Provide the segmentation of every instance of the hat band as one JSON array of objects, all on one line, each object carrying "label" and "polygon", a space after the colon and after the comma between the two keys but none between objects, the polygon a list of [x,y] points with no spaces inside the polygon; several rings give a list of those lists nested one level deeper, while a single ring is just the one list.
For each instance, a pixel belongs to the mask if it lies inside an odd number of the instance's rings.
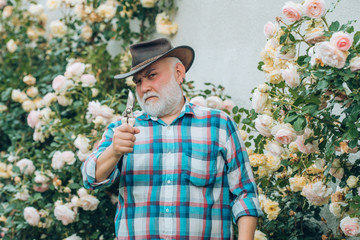
[{"label": "hat band", "polygon": [[131,68],[131,71],[135,70],[145,65],[150,62],[155,60],[161,57],[163,55],[160,55],[153,57],[142,62],[135,66]]}]

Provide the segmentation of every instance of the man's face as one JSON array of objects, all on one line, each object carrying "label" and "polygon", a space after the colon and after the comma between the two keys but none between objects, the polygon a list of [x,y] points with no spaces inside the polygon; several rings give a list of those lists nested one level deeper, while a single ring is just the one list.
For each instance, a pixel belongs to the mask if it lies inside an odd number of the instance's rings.
[{"label": "man's face", "polygon": [[136,93],[137,99],[142,109],[150,115],[154,117],[163,117],[171,113],[178,107],[182,100],[183,95],[179,80],[176,77],[174,63],[169,59],[164,58],[158,61],[143,70],[134,76],[134,81],[136,84]]}]

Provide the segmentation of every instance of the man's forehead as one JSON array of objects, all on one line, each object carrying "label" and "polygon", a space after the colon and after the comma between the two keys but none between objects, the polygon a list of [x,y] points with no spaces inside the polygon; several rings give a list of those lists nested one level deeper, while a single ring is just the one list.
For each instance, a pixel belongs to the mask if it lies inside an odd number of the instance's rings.
[{"label": "man's forehead", "polygon": [[136,77],[145,76],[148,72],[152,72],[150,71],[155,70],[160,67],[160,65],[166,62],[166,58],[162,58],[148,66],[139,72],[134,75],[135,79]]}]

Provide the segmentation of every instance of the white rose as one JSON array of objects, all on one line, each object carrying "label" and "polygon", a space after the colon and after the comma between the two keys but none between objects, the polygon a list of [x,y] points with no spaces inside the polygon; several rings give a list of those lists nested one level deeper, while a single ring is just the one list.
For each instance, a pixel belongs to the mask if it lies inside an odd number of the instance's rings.
[{"label": "white rose", "polygon": [[83,38],[85,41],[89,41],[91,39],[93,32],[91,27],[87,25],[83,27],[80,35],[82,39]]},{"label": "white rose", "polygon": [[257,88],[259,92],[260,91],[262,93],[267,93],[269,91],[269,87],[266,83],[262,83],[264,84],[260,84]]},{"label": "white rose", "polygon": [[190,103],[201,106],[206,107],[207,105],[205,98],[202,96],[197,96],[193,98],[190,101]]},{"label": "white rose", "polygon": [[114,110],[107,106],[103,105],[102,106],[98,100],[89,102],[88,108],[88,112],[93,116],[96,118],[98,116],[100,116],[108,120],[112,119],[114,111]]},{"label": "white rose", "polygon": [[21,172],[28,175],[33,173],[35,171],[35,167],[32,161],[28,159],[24,158],[25,159],[21,159],[18,163],[17,161],[16,166],[18,166],[19,167]]},{"label": "white rose", "polygon": [[16,193],[15,195],[15,199],[18,199],[22,201],[27,201],[30,196],[27,189],[23,189],[25,190]]},{"label": "white rose", "polygon": [[77,153],[77,157],[78,157],[80,161],[84,162],[91,154],[91,153],[92,152],[88,151],[84,153],[82,151],[78,151]]},{"label": "white rose", "polygon": [[100,202],[97,198],[91,195],[85,195],[87,196],[80,197],[80,207],[81,207],[86,211],[92,211],[96,210],[97,207]]},{"label": "white rose", "polygon": [[346,59],[349,53],[344,51],[339,50],[336,46],[333,45],[329,42],[323,42],[315,45],[315,51],[318,57],[321,59],[324,64],[333,67],[340,69],[344,67],[345,65]]},{"label": "white rose", "polygon": [[356,71],[360,70],[360,56],[357,56],[353,58],[350,61],[350,70],[354,72],[355,71]]},{"label": "white rose", "polygon": [[76,62],[67,66],[66,69],[65,76],[68,78],[79,77],[84,73],[85,69],[85,64],[80,62]]},{"label": "white rose", "polygon": [[357,185],[358,181],[358,177],[351,175],[346,181],[347,185],[351,188],[355,188]]},{"label": "white rose", "polygon": [[71,200],[71,202],[74,206],[79,207],[80,207],[81,201],[80,203],[80,198],[76,196],[73,196]]},{"label": "white rose", "polygon": [[114,17],[116,12],[116,8],[109,4],[102,4],[97,8],[96,12],[103,18],[110,20]]},{"label": "white rose", "polygon": [[107,124],[107,120],[101,116],[97,116],[97,118],[96,116],[94,120],[91,121],[95,124],[96,127],[101,125],[105,125]]},{"label": "white rose", "polygon": [[57,96],[57,100],[59,104],[60,105],[65,107],[71,105],[73,101],[73,99],[69,98],[64,94],[60,94],[62,95]]},{"label": "white rose", "polygon": [[265,75],[267,80],[268,81],[273,84],[277,84],[283,81],[284,79],[282,78],[281,71],[279,70],[274,70]]},{"label": "white rose", "polygon": [[38,16],[43,13],[44,9],[42,5],[40,4],[30,4],[28,11],[29,11],[32,16]]},{"label": "white rose", "polygon": [[67,164],[71,165],[75,162],[76,158],[75,160],[75,154],[71,151],[66,151],[62,152],[62,158]]},{"label": "white rose", "polygon": [[26,92],[26,93],[28,96],[33,98],[38,95],[39,92],[37,87],[31,86],[33,87],[28,88]]},{"label": "white rose", "polygon": [[298,72],[297,71],[297,67],[293,64],[287,63],[287,67],[286,69],[282,69],[280,70],[282,78],[284,79],[287,84],[288,85],[293,88],[294,88],[300,85],[300,77]]},{"label": "white rose", "polygon": [[61,4],[61,0],[47,0],[46,5],[49,10],[53,10],[57,9],[60,5]]},{"label": "white rose", "polygon": [[54,102],[57,100],[56,94],[54,93],[49,92],[49,93],[46,94],[42,100],[43,104],[48,107],[49,106]]},{"label": "white rose", "polygon": [[62,224],[66,226],[67,225],[73,222],[74,222],[75,218],[75,214],[68,206],[64,205],[60,205],[55,207],[54,214],[57,220],[63,221],[62,222]]},{"label": "white rose", "polygon": [[0,103],[0,113],[3,112],[7,111],[8,109],[8,107],[2,103]]},{"label": "white rose", "polygon": [[273,155],[277,157],[280,157],[285,151],[283,147],[277,142],[273,141],[273,142],[268,143],[265,147],[267,151],[268,151]]},{"label": "white rose", "polygon": [[163,12],[158,14],[155,20],[156,24],[156,29],[158,33],[166,35],[171,35],[176,34],[178,29],[178,25],[170,21],[169,16],[165,15],[167,14]]},{"label": "white rose", "polygon": [[346,236],[352,236],[354,237],[359,235],[360,233],[360,222],[358,218],[356,217],[352,218],[348,216],[346,217],[340,221],[340,227],[343,232]]},{"label": "white rose", "polygon": [[306,197],[310,203],[311,203],[316,206],[320,206],[325,204],[328,203],[330,196],[332,192],[332,189],[324,184],[323,182],[319,181],[317,182],[312,184],[308,184],[304,187],[302,191],[302,195]]},{"label": "white rose", "polygon": [[5,6],[3,10],[2,16],[5,18],[7,18],[11,16],[13,11],[13,6],[7,5],[9,6]]},{"label": "white rose", "polygon": [[24,210],[24,217],[28,224],[32,226],[37,226],[40,220],[40,216],[38,212],[35,208],[31,207],[26,207]]},{"label": "white rose", "polygon": [[14,89],[12,92],[12,93],[11,97],[13,101],[21,103],[26,102],[24,101],[29,100],[28,96],[23,92],[22,92],[18,89]]},{"label": "white rose", "polygon": [[43,132],[42,133],[41,129],[36,128],[33,135],[33,140],[37,142],[44,142],[45,140],[45,136]]},{"label": "white rose", "polygon": [[266,235],[262,232],[258,230],[256,230],[255,233],[254,240],[267,240],[267,239]]},{"label": "white rose", "polygon": [[50,23],[50,30],[52,34],[56,37],[62,37],[66,34],[67,30],[67,26],[61,21],[59,20],[55,20]]},{"label": "white rose", "polygon": [[52,82],[52,88],[57,92],[62,92],[62,91],[66,90],[67,84],[67,78],[61,75],[59,75],[55,77]]},{"label": "white rose", "polygon": [[65,164],[65,162],[62,156],[62,153],[60,151],[56,151],[53,156],[52,158],[52,162],[51,164],[52,168],[58,170],[63,168]]},{"label": "white rose", "polygon": [[223,102],[218,96],[211,96],[206,99],[206,101],[207,107],[217,109],[221,109]]},{"label": "white rose", "polygon": [[153,8],[155,5],[157,1],[158,0],[140,0],[140,2],[142,6],[142,7],[147,8]]},{"label": "white rose", "polygon": [[329,204],[329,209],[332,214],[338,218],[342,217],[341,216],[341,208],[342,206],[346,206],[348,204],[341,202],[334,202]]},{"label": "white rose", "polygon": [[96,88],[91,88],[92,96],[94,98],[98,96],[99,92],[100,91]]},{"label": "white rose", "polygon": [[87,153],[90,148],[90,140],[83,135],[78,135],[74,142],[75,147],[79,149],[82,153]]},{"label": "white rose", "polygon": [[95,79],[94,75],[90,74],[85,74],[81,76],[80,81],[82,82],[82,86],[85,87],[90,87],[94,86],[96,82],[96,77]]},{"label": "white rose", "polygon": [[6,45],[8,50],[10,53],[14,53],[16,51],[17,47],[17,45],[13,39],[12,39],[8,41]]},{"label": "white rose", "polygon": [[87,196],[88,194],[87,190],[83,187],[79,189],[78,188],[77,194],[78,194],[80,198]]},{"label": "white rose", "polygon": [[265,109],[266,105],[269,95],[270,94],[261,92],[257,89],[255,89],[255,90],[252,97],[252,107],[255,111],[257,113],[262,113]]},{"label": "white rose", "polygon": [[273,124],[273,118],[267,115],[258,115],[258,116],[255,120],[255,127],[260,134],[267,137],[271,137],[271,128]]}]

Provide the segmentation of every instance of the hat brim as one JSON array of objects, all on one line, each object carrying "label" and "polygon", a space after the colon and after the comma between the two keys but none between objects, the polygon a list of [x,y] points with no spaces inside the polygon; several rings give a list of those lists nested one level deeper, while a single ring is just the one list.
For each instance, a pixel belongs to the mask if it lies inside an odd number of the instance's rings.
[{"label": "hat brim", "polygon": [[195,53],[193,49],[191,47],[187,46],[179,46],[172,49],[157,57],[157,58],[150,62],[145,64],[140,67],[133,70],[129,72],[122,74],[115,75],[114,79],[121,79],[126,78],[135,74],[152,64],[160,59],[168,57],[175,57],[179,59],[183,64],[185,67],[186,72],[189,70],[193,63],[195,57]]}]

